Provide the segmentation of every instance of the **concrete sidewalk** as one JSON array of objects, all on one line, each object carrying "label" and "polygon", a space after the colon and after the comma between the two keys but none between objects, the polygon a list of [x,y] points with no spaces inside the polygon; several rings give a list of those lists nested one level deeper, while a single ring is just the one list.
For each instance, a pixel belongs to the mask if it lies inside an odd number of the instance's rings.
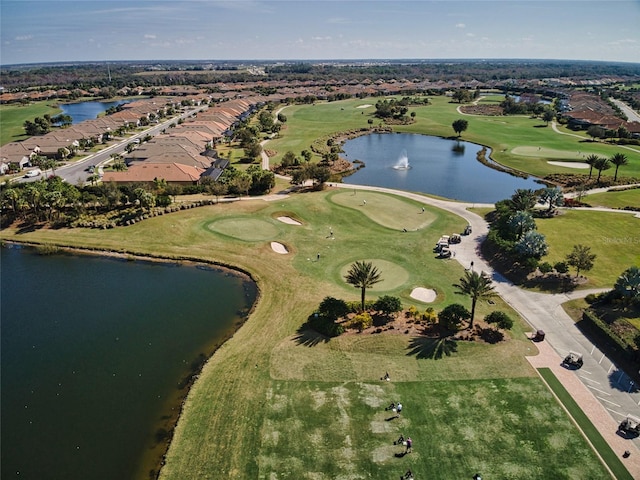
[{"label": "concrete sidewalk", "polygon": [[[535,368],[549,368],[591,421],[612,449],[620,458],[627,469],[634,478],[640,478],[640,451],[635,444],[617,435],[618,422],[614,421],[604,408],[582,382],[578,380],[574,372],[561,366],[562,358],[545,341],[534,344],[538,347],[539,352],[538,356],[526,357],[530,364]],[[626,459],[622,455],[627,450],[632,453]]]}]

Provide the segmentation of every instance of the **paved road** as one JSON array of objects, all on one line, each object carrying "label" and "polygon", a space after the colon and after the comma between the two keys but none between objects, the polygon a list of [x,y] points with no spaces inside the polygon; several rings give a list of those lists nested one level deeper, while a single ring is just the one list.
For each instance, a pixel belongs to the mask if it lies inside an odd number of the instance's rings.
[{"label": "paved road", "polygon": [[[180,119],[184,119],[189,117],[196,113],[206,109],[208,107],[204,106],[185,111],[178,117],[174,117],[156,125],[151,126],[143,131],[126,138],[111,145],[93,154],[87,156],[81,159],[55,169],[55,174],[70,184],[77,185],[84,185],[91,174],[87,169],[90,165],[99,166],[108,163],[111,159],[111,154],[121,154],[125,152],[126,146],[137,139],[141,140],[148,135],[154,136],[159,134]],[[17,177],[12,181],[18,183],[34,181],[44,178],[41,174],[40,176],[31,178]],[[54,174],[52,170],[44,171],[44,177]]]},{"label": "paved road", "polygon": [[[628,413],[640,416],[640,389],[632,383],[628,375],[619,368],[587,339],[573,321],[565,312],[561,305],[571,299],[583,297],[590,293],[604,290],[583,290],[560,294],[545,294],[524,290],[514,285],[499,273],[494,271],[480,255],[480,247],[488,232],[488,225],[482,217],[468,211],[468,208],[494,206],[489,204],[476,204],[446,201],[418,194],[376,187],[349,185],[339,183],[330,185],[340,188],[359,189],[386,192],[405,197],[449,211],[463,217],[472,227],[472,235],[464,236],[462,243],[450,246],[455,253],[454,259],[464,267],[469,269],[472,261],[474,269],[486,272],[493,278],[496,292],[530,324],[533,330],[542,329],[546,334],[546,341],[562,359],[570,351],[576,351],[584,354],[584,365],[582,369],[575,371],[575,375],[593,395],[611,417],[610,425],[617,425]],[[640,439],[629,441],[630,447],[634,444],[636,449],[640,447]],[[634,212],[612,211],[611,214],[625,215]],[[596,425],[596,419],[592,419]]]},{"label": "paved road", "polygon": [[619,100],[611,98],[612,102],[619,107],[626,116],[629,122],[640,122],[640,114],[634,110],[627,104]]}]

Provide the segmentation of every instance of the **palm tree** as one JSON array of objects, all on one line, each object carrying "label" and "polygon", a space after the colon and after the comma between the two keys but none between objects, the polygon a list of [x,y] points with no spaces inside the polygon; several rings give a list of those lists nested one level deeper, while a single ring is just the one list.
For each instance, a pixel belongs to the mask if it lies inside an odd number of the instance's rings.
[{"label": "palm tree", "polygon": [[615,183],[617,179],[618,170],[619,166],[623,166],[628,164],[628,161],[627,156],[621,153],[616,153],[609,159],[612,164],[616,166],[615,170],[614,181]]},{"label": "palm tree", "polygon": [[356,261],[350,268],[345,278],[346,282],[358,288],[361,288],[361,307],[364,312],[365,306],[365,295],[366,289],[383,280],[380,277],[380,273],[376,267],[370,262]]},{"label": "palm tree", "polygon": [[599,184],[602,171],[609,169],[611,167],[611,163],[608,158],[601,157],[595,162],[594,166],[598,171],[598,176],[596,180],[597,184],[598,182]]},{"label": "palm tree", "polygon": [[590,179],[592,175],[592,171],[594,167],[594,166],[599,159],[598,155],[592,154],[588,156],[587,156],[585,160],[586,163],[590,166],[589,175],[589,179]]},{"label": "palm tree", "polygon": [[619,276],[615,284],[614,289],[617,292],[622,296],[625,301],[632,302],[636,300],[640,300],[640,267],[634,266],[628,269]]},{"label": "palm tree", "polygon": [[492,281],[485,272],[466,271],[464,277],[460,279],[460,283],[452,285],[458,289],[455,293],[470,296],[472,301],[471,310],[471,315],[469,323],[469,329],[472,329],[474,319],[476,304],[479,299],[494,297],[496,293],[493,286],[491,285]]},{"label": "palm tree", "polygon": [[535,206],[537,199],[535,193],[532,189],[517,189],[511,198],[511,208],[514,212],[521,211],[531,211]]}]

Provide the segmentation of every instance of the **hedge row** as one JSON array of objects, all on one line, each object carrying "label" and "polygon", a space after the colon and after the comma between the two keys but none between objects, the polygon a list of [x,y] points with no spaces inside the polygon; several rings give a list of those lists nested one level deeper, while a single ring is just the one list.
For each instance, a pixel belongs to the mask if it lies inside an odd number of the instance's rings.
[{"label": "hedge row", "polygon": [[607,350],[614,356],[627,361],[633,361],[636,355],[636,351],[622,339],[614,333],[608,325],[604,322],[592,311],[587,309],[583,311],[582,321],[578,326],[595,339],[599,346]]}]

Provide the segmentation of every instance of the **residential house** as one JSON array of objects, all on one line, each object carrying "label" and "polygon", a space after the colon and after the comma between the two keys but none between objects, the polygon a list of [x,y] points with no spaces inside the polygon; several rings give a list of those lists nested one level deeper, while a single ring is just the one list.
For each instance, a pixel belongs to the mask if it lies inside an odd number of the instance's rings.
[{"label": "residential house", "polygon": [[198,184],[201,176],[205,171],[205,169],[177,163],[157,163],[146,162],[130,166],[127,171],[106,171],[101,179],[105,183],[113,182],[119,184],[126,184],[141,183],[152,184],[157,180],[164,180],[171,185],[182,185],[182,186]]}]

